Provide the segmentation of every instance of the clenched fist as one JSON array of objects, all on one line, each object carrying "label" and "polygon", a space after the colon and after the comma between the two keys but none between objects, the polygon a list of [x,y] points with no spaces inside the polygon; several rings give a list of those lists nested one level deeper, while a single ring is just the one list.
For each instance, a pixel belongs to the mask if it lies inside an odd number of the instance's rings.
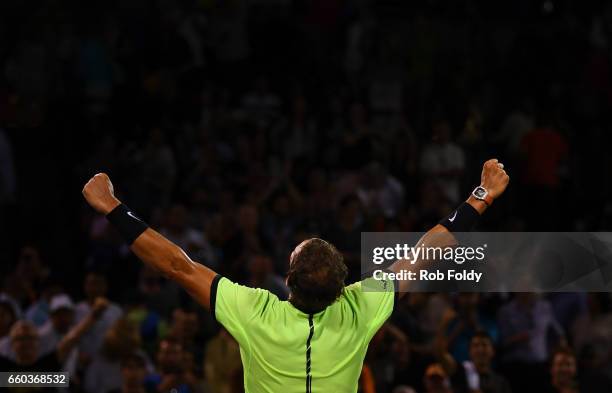
[{"label": "clenched fist", "polygon": [[93,207],[96,211],[105,215],[112,211],[117,206],[121,203],[114,195],[113,186],[108,176],[103,173],[98,173],[89,180],[83,188],[82,192],[89,205]]},{"label": "clenched fist", "polygon": [[94,302],[91,308],[91,315],[94,319],[98,319],[104,312],[106,310],[110,303],[109,303],[108,299],[107,299],[103,297],[97,297],[94,301]]},{"label": "clenched fist", "polygon": [[503,168],[503,165],[499,163],[497,159],[490,159],[484,163],[481,178],[481,186],[485,188],[493,199],[498,198],[505,190],[509,182],[509,177]]}]

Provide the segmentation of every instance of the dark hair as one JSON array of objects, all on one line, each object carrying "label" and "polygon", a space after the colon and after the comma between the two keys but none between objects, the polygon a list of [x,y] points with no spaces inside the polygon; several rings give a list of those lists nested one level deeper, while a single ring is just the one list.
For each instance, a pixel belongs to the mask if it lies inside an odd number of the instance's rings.
[{"label": "dark hair", "polygon": [[550,358],[550,366],[552,366],[557,356],[565,356],[570,357],[576,359],[576,355],[573,350],[569,347],[565,345],[561,345],[556,348],[553,352]]},{"label": "dark hair", "polygon": [[478,338],[482,339],[486,339],[488,340],[493,344],[494,342],[490,334],[484,330],[479,330],[475,332],[471,338],[470,342]]},{"label": "dark hair", "polygon": [[342,254],[331,244],[321,239],[313,238],[304,242],[299,251],[293,255],[288,274],[288,284],[291,291],[291,303],[297,308],[304,312],[313,313],[321,311],[334,302],[342,293],[344,286],[344,281],[347,275],[347,268],[344,263]]}]

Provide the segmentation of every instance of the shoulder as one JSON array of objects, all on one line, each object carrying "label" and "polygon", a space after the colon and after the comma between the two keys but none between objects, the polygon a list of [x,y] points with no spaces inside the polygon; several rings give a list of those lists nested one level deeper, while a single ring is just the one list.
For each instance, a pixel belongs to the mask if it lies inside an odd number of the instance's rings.
[{"label": "shoulder", "polygon": [[214,284],[219,292],[220,290],[229,291],[236,291],[237,294],[244,296],[268,296],[277,297],[269,291],[265,289],[260,288],[256,288],[248,286],[234,282],[227,278],[220,275],[217,275],[214,280]]},{"label": "shoulder", "polygon": [[224,314],[230,313],[241,319],[263,313],[276,304],[280,302],[279,298],[268,290],[259,288],[255,288],[235,283],[224,277],[217,275],[214,280],[211,291],[211,310],[217,318],[220,311]]},{"label": "shoulder", "polygon": [[[373,305],[377,304],[388,297],[395,297],[395,283],[391,280],[378,280],[370,277],[363,280],[356,282],[345,287],[341,296],[340,299],[357,307],[365,305]],[[393,304],[394,299],[391,299]]]},{"label": "shoulder", "polygon": [[119,317],[122,315],[123,311],[121,307],[117,304],[113,302],[111,302],[108,306],[106,310],[106,314],[110,316],[115,316]]}]

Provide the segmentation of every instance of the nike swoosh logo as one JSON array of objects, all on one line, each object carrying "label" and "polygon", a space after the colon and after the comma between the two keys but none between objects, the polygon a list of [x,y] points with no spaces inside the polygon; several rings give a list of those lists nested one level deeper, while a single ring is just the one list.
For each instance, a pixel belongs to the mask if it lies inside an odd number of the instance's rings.
[{"label": "nike swoosh logo", "polygon": [[128,210],[127,215],[139,221],[143,221],[141,219],[136,216],[130,211],[129,212]]},{"label": "nike swoosh logo", "polygon": [[453,215],[453,216],[448,219],[450,221],[448,222],[453,222],[455,219],[457,215],[457,211],[455,211]]}]

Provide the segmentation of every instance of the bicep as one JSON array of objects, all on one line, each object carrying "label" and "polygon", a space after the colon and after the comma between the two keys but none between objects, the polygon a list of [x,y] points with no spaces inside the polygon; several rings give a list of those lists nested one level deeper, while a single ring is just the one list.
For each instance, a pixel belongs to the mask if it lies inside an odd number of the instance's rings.
[{"label": "bicep", "polygon": [[210,309],[210,296],[212,283],[216,273],[207,267],[190,259],[188,255],[178,246],[153,229],[149,228],[134,241],[131,247],[132,251],[144,262],[162,273],[170,279],[176,282],[180,285],[199,303],[207,309]]},{"label": "bicep", "polygon": [[347,300],[353,303],[353,307],[361,316],[366,323],[367,339],[369,340],[373,336],[389,317],[393,311],[396,299],[396,293],[395,282],[391,280],[379,280],[372,278],[367,278],[359,282],[351,285],[345,288]]},{"label": "bicep", "polygon": [[211,290],[214,279],[217,274],[209,268],[197,262],[191,261],[194,265],[193,270],[187,275],[178,280],[179,284],[201,305],[209,311],[211,308]]},{"label": "bicep", "polygon": [[[417,241],[416,245],[427,247],[430,247],[446,245],[454,241],[454,237],[444,225],[437,224]],[[421,260],[415,261],[414,264],[411,260],[403,259],[402,260],[398,260],[392,264],[388,269],[395,273],[398,273],[404,270],[407,271],[416,271]],[[401,298],[409,290],[410,284],[410,280],[398,280],[398,296]]]}]

